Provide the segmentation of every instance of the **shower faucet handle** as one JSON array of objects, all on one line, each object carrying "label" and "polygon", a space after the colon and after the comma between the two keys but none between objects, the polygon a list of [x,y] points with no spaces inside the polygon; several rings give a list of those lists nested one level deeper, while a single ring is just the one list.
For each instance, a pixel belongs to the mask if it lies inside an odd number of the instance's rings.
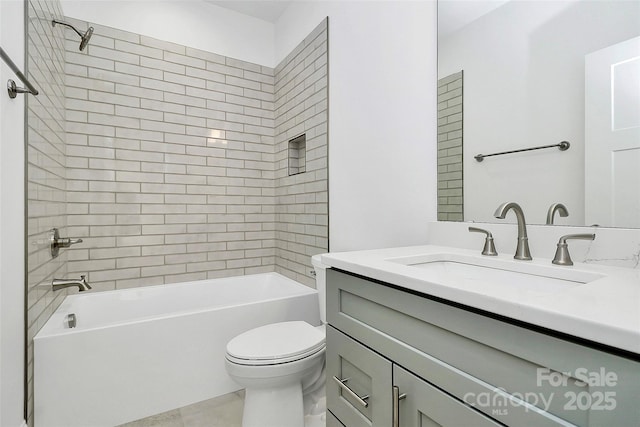
[{"label": "shower faucet handle", "polygon": [[84,241],[80,238],[61,238],[59,234],[59,230],[57,228],[53,228],[50,232],[50,251],[53,258],[57,257],[59,253],[59,248],[67,248],[74,244],[82,243]]},{"label": "shower faucet handle", "polygon": [[497,256],[498,254],[495,247],[494,243],[494,239],[491,232],[487,230],[475,227],[468,227],[469,232],[475,232],[484,233],[486,237],[485,236],[485,241],[484,246],[482,251],[482,255],[489,256]]}]

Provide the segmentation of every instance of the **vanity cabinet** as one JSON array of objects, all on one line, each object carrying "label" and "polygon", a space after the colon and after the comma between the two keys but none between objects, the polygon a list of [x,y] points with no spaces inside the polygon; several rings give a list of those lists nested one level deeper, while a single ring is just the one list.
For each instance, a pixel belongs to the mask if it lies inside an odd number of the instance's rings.
[{"label": "vanity cabinet", "polygon": [[476,311],[406,291],[401,288],[332,269],[327,271],[327,401],[332,425],[351,427],[370,426],[395,426],[394,419],[400,418],[398,426],[586,426],[640,426],[640,364],[632,358],[593,348]]}]

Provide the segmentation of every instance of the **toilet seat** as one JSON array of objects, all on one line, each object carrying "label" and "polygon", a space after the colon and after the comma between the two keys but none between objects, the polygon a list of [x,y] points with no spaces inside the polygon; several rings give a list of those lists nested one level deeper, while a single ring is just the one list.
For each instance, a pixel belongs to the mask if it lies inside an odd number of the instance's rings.
[{"label": "toilet seat", "polygon": [[228,343],[226,349],[226,358],[233,363],[253,366],[283,364],[305,358],[324,350],[325,346],[325,335],[317,328],[303,321],[292,321],[271,324],[252,329],[237,336]]}]

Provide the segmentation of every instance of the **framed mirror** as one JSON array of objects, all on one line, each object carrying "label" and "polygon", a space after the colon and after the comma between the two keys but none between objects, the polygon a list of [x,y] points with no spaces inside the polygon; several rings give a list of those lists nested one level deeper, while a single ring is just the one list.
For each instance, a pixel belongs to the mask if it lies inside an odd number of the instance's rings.
[{"label": "framed mirror", "polygon": [[[439,220],[494,222],[493,213],[500,203],[513,200],[522,206],[529,223],[545,224],[550,206],[558,202],[566,206],[568,217],[553,217],[555,224],[640,228],[640,2],[621,0],[590,0],[544,1],[513,0],[477,1],[438,0],[438,29],[439,125],[438,130]],[[561,150],[557,147],[492,156],[476,161],[475,156],[560,144],[563,140],[570,143],[569,149]]]}]

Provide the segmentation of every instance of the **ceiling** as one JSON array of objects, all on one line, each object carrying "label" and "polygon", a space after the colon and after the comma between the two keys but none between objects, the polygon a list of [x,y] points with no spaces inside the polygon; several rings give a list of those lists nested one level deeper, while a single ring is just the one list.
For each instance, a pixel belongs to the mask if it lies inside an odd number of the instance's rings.
[{"label": "ceiling", "polygon": [[452,33],[508,2],[510,0],[438,0],[438,36],[443,37]]},{"label": "ceiling", "polygon": [[234,0],[221,1],[213,0],[204,0],[209,3],[266,21],[273,23],[275,23],[285,10],[292,2],[292,0],[284,0],[274,1],[264,0],[256,1]]},{"label": "ceiling", "polygon": [[[441,38],[461,28],[497,8],[510,0],[438,0],[438,34]],[[214,0],[204,0],[207,2],[214,5],[235,11],[239,13],[257,18],[268,22],[275,23],[285,10],[294,0],[228,0],[224,1]]]}]

